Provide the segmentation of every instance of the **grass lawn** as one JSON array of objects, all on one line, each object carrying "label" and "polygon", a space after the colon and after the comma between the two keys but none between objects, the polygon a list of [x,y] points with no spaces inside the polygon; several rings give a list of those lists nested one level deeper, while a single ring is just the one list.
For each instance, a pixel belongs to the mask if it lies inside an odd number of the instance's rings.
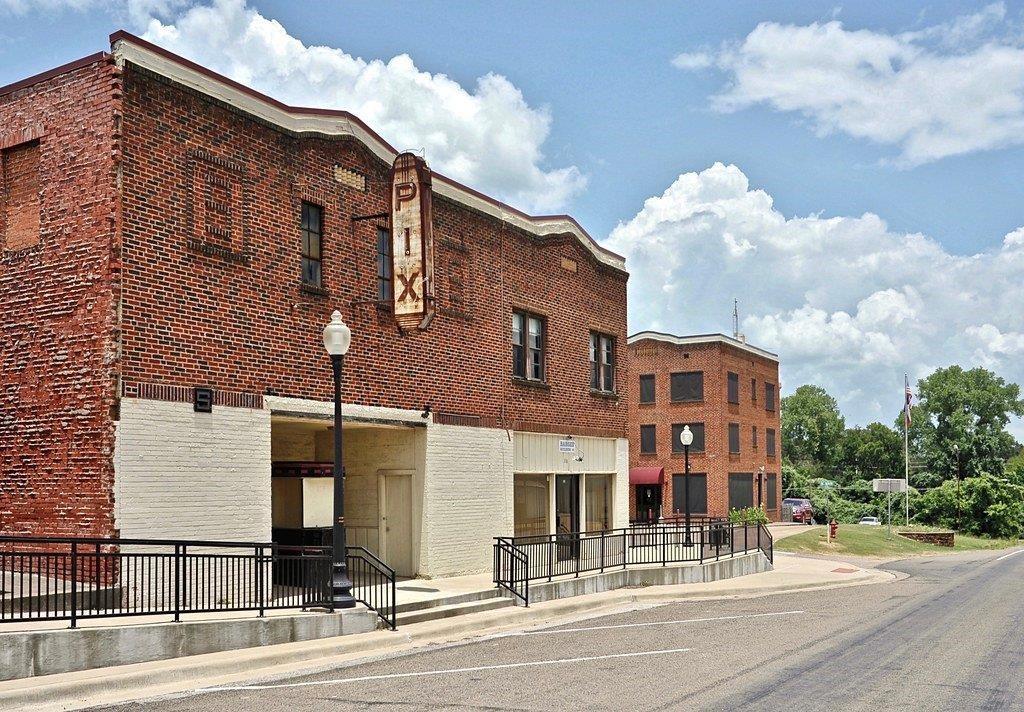
[{"label": "grass lawn", "polygon": [[[854,556],[886,558],[904,556],[932,555],[956,551],[986,549],[1001,549],[1015,546],[1021,543],[1015,540],[993,539],[957,534],[955,538],[955,547],[951,549],[909,539],[897,535],[897,527],[893,527],[891,538],[887,538],[886,526],[877,527],[848,524],[839,524],[838,538],[830,544],[826,541],[825,526],[808,527],[808,531],[779,540],[774,546],[776,550],[798,553],[821,554],[844,554]],[[919,530],[928,530],[923,527],[910,527]]]}]

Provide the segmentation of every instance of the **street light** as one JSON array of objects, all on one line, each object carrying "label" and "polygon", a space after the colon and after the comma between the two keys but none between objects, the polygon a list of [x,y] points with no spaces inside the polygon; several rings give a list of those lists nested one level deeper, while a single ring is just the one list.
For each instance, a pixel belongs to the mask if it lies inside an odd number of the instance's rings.
[{"label": "street light", "polygon": [[340,312],[336,310],[331,314],[331,321],[323,328],[323,338],[324,346],[332,361],[334,385],[334,406],[333,525],[331,599],[332,610],[354,607],[356,602],[352,595],[352,583],[348,575],[346,556],[347,552],[344,521],[344,483],[342,445],[342,420],[341,381],[343,360],[349,348],[351,340],[351,331],[343,321]]},{"label": "street light", "polygon": [[689,482],[689,448],[693,441],[693,434],[688,425],[685,424],[680,434],[680,441],[684,449],[684,497],[685,537],[684,546],[692,546],[690,530]]}]

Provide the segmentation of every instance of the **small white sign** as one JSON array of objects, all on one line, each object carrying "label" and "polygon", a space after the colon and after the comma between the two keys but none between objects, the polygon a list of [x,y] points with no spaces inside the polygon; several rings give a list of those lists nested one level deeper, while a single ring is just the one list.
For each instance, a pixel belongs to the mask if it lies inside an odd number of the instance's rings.
[{"label": "small white sign", "polygon": [[559,442],[559,451],[562,453],[576,453],[576,444],[575,440],[571,439],[561,439]]},{"label": "small white sign", "polygon": [[873,479],[873,492],[903,493],[907,491],[907,487],[905,479]]}]

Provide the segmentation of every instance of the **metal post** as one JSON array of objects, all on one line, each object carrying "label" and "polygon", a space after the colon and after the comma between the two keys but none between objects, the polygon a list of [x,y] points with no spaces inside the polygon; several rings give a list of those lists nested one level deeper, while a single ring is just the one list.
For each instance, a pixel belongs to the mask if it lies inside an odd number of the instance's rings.
[{"label": "metal post", "polygon": [[174,560],[175,582],[175,595],[174,618],[174,622],[180,622],[181,604],[181,545],[175,544]]},{"label": "metal post", "polygon": [[259,603],[259,617],[264,617],[265,601],[265,589],[263,551],[263,547],[256,547],[257,580]]},{"label": "metal post", "polygon": [[70,625],[72,629],[77,627],[77,567],[77,542],[71,542],[71,621]]},{"label": "metal post", "polygon": [[331,355],[334,383],[334,449],[333,482],[334,497],[333,508],[333,531],[332,592],[331,606],[332,610],[352,608],[357,604],[352,594],[352,583],[348,575],[346,537],[344,521],[344,475],[342,445],[342,375],[343,355]]},{"label": "metal post", "polygon": [[689,478],[690,474],[689,455],[689,445],[684,444],[684,504],[685,532],[684,545],[687,547],[691,546],[690,514],[689,495]]},{"label": "metal post", "polygon": [[601,535],[601,565],[600,569],[603,574],[605,562],[605,532],[606,531],[602,530]]}]

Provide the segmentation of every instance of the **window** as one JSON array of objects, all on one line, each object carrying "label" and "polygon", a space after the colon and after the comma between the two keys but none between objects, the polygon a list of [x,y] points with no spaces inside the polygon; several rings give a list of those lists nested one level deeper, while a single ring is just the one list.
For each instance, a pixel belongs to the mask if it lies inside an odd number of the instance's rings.
[{"label": "window", "polygon": [[740,509],[753,506],[753,477],[752,473],[729,473],[729,509]]},{"label": "window", "polygon": [[773,429],[766,429],[765,433],[766,451],[767,456],[772,457],[776,456],[776,431]]},{"label": "window", "polygon": [[549,505],[548,476],[543,474],[516,474],[514,478],[514,532],[516,537],[546,535],[550,533],[548,519]]},{"label": "window", "polygon": [[[689,514],[705,514],[707,510],[707,475],[703,473],[690,473],[688,477],[684,474],[674,474],[672,480],[673,513],[685,513],[686,505],[686,496],[688,493]],[[690,490],[687,494],[686,487]]]},{"label": "window", "polygon": [[393,298],[391,236],[389,230],[377,227],[377,263],[378,297],[379,302],[391,302]]},{"label": "window", "polygon": [[38,140],[0,150],[0,210],[1,248],[14,251],[38,245],[40,233],[40,212],[39,145]]},{"label": "window", "polygon": [[772,510],[777,508],[777,474],[767,474],[767,509]]},{"label": "window", "polygon": [[304,284],[318,287],[322,286],[321,254],[322,230],[322,209],[318,206],[303,201],[301,220],[302,246],[302,280]]},{"label": "window", "polygon": [[775,384],[765,383],[765,410],[771,412],[775,412]]},{"label": "window", "polygon": [[608,392],[614,392],[614,337],[596,332],[591,332],[590,339],[591,385],[592,390]]},{"label": "window", "polygon": [[755,451],[758,447],[758,433],[757,426],[752,426],[752,447]]},{"label": "window", "polygon": [[640,452],[643,454],[651,454],[656,453],[656,425],[640,425]]},{"label": "window", "polygon": [[514,312],[512,319],[513,365],[513,376],[534,381],[544,381],[544,351],[545,331],[543,318],[526,312]]},{"label": "window", "polygon": [[728,402],[731,404],[739,404],[739,375],[735,373],[729,372],[727,375]]},{"label": "window", "polygon": [[684,449],[680,440],[680,436],[685,425],[689,425],[690,429],[693,434],[693,441],[690,447],[690,453],[701,453],[705,451],[705,425],[702,423],[681,423],[672,425],[672,452],[677,453],[683,453]]},{"label": "window", "polygon": [[755,378],[751,378],[751,400],[754,405],[758,404],[757,403],[757,382]]},{"label": "window", "polygon": [[671,374],[670,391],[670,397],[673,402],[694,402],[703,400],[703,372],[697,371],[695,372],[684,372]]},{"label": "window", "polygon": [[598,475],[588,474],[585,478],[586,531],[604,531],[611,528],[611,475]]},{"label": "window", "polygon": [[646,374],[640,376],[640,403],[655,403],[655,378],[654,374]]},{"label": "window", "polygon": [[730,454],[740,454],[740,426],[736,423],[730,423],[728,427],[728,434],[729,450]]}]

